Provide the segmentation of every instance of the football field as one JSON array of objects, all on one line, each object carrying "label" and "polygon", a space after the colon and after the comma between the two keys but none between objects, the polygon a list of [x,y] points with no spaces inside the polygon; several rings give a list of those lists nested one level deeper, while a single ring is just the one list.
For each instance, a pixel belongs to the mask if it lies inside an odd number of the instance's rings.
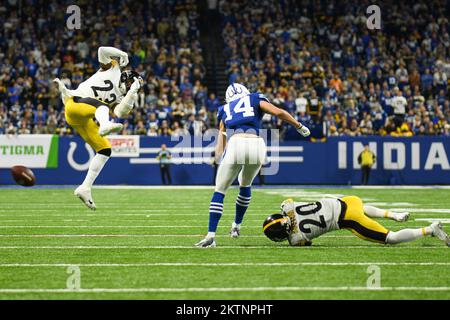
[{"label": "football field", "polygon": [[446,231],[450,232],[450,190],[435,188],[390,189],[308,188],[262,188],[253,190],[252,202],[246,214],[240,239],[231,239],[228,234],[234,215],[234,204],[238,189],[230,189],[225,200],[224,213],[218,231],[217,248],[200,249],[193,246],[207,233],[208,211],[212,188],[151,188],[147,189],[119,188],[95,188],[92,192],[98,208],[95,212],[87,210],[73,194],[73,189],[41,188],[0,189],[0,299],[309,299],[450,299],[450,249],[436,238],[426,237],[415,242],[394,246],[385,246],[360,240],[345,230],[327,234],[315,240],[312,247],[288,247],[287,243],[275,243],[266,238],[262,232],[262,223],[269,214],[279,212],[280,201],[292,196],[297,201],[313,201],[325,196],[355,195],[378,207],[411,212],[410,221],[403,223],[382,219],[378,220],[389,229],[398,230],[402,228],[427,226],[435,219],[441,220]]}]

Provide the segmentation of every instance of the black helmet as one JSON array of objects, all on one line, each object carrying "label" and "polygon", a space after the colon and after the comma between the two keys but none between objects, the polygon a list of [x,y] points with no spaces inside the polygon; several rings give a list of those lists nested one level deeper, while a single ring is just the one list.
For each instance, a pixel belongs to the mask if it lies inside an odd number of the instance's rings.
[{"label": "black helmet", "polygon": [[123,87],[128,91],[133,83],[134,82],[134,78],[138,78],[141,82],[142,85],[143,81],[143,78],[136,72],[132,70],[126,70],[121,73],[120,82],[121,87]]},{"label": "black helmet", "polygon": [[272,214],[264,221],[263,225],[263,229],[264,233],[267,237],[273,241],[279,242],[282,241],[287,240],[289,234],[290,226],[289,222],[289,218],[281,214]]}]

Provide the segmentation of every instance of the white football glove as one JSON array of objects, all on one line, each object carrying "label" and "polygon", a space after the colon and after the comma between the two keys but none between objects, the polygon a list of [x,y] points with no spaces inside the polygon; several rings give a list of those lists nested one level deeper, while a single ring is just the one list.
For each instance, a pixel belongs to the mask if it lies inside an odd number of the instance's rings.
[{"label": "white football glove", "polygon": [[119,59],[119,65],[120,67],[124,67],[128,65],[129,61],[128,55],[126,54],[122,56]]},{"label": "white football glove", "polygon": [[59,78],[56,78],[52,81],[58,85],[58,89],[61,95],[61,97],[63,104],[72,96],[70,92]]},{"label": "white football glove", "polygon": [[297,128],[297,132],[301,134],[304,137],[306,137],[310,135],[310,130],[305,126],[303,125],[299,128]]},{"label": "white football glove", "polygon": [[58,86],[58,88],[60,92],[64,90],[63,89],[65,86],[62,81],[58,78],[54,78],[56,79],[53,79],[53,83],[54,81]]},{"label": "white football glove", "polygon": [[141,83],[140,79],[139,79],[136,77],[134,77],[134,81],[130,88],[130,91],[134,92],[132,93],[137,93],[141,87]]}]

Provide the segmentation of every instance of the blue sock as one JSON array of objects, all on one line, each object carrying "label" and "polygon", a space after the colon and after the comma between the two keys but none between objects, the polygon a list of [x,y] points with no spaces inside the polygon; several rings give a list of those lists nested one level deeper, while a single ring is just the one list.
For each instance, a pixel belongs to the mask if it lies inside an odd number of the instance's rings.
[{"label": "blue sock", "polygon": [[211,232],[216,232],[218,224],[223,212],[223,203],[225,195],[221,193],[217,192],[214,192],[210,205],[210,212],[209,227],[208,231]]},{"label": "blue sock", "polygon": [[236,201],[236,206],[235,223],[237,224],[241,224],[246,211],[250,203],[251,199],[251,187],[249,186],[247,187],[240,187],[240,191]]}]

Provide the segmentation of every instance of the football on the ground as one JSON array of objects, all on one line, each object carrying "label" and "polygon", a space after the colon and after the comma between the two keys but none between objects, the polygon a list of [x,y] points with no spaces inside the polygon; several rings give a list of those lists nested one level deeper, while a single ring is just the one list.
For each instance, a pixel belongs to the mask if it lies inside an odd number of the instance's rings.
[{"label": "football on the ground", "polygon": [[11,173],[13,177],[17,184],[28,187],[35,185],[36,179],[34,173],[28,168],[24,166],[16,165],[18,166],[13,166],[11,169]]}]

